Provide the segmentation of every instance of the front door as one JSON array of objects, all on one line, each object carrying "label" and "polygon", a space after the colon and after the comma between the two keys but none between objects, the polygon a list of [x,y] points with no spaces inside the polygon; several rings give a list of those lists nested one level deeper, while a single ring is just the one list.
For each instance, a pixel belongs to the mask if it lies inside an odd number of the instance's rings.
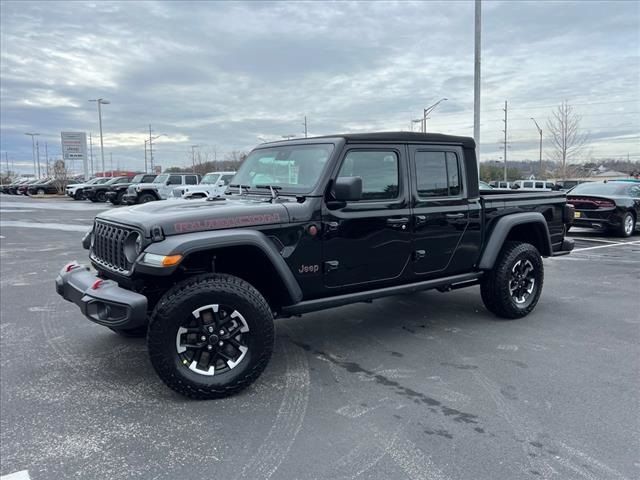
[{"label": "front door", "polygon": [[[453,270],[461,263],[452,261],[469,223],[469,204],[465,190],[463,156],[462,149],[452,146],[410,146],[410,151],[413,182],[412,194],[413,198],[414,252],[414,272],[418,275],[438,275],[459,273]],[[460,251],[460,255],[471,258],[469,252]]]},{"label": "front door", "polygon": [[408,269],[411,252],[411,232],[406,147],[402,145],[349,145],[343,153],[339,168],[334,177],[362,177],[363,193],[361,200],[347,202],[338,206],[327,203],[323,207],[323,270],[326,286],[331,288],[364,285],[379,282],[398,282]]}]

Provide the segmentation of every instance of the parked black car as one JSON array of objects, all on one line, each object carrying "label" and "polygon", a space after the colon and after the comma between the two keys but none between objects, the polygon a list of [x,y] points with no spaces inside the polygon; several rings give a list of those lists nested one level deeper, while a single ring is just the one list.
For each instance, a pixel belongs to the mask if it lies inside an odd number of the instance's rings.
[{"label": "parked black car", "polygon": [[32,179],[28,181],[20,184],[15,187],[15,194],[18,195],[27,195],[27,190],[29,186],[42,182],[44,180],[38,179]]},{"label": "parked black car", "polygon": [[109,191],[106,192],[106,196],[107,200],[114,205],[120,205],[123,201],[123,196],[126,194],[128,187],[134,185],[142,183],[150,183],[154,181],[157,175],[153,174],[139,174],[132,178],[130,182],[119,183],[113,184],[109,186]]},{"label": "parked black car", "polygon": [[30,181],[29,179],[21,178],[3,186],[2,191],[2,193],[15,195],[16,193],[17,188],[21,185],[25,184]]},{"label": "parked black car", "polygon": [[97,273],[74,262],[64,266],[56,280],[57,293],[76,304],[88,319],[125,335],[146,335],[152,365],[168,387],[194,398],[216,398],[230,395],[250,385],[266,367],[274,347],[274,316],[286,317],[394,295],[432,289],[443,291],[478,285],[486,309],[503,318],[522,318],[532,311],[540,298],[544,276],[543,258],[570,253],[574,242],[565,238],[566,225],[573,220],[573,209],[567,206],[565,194],[553,192],[479,191],[474,139],[437,134],[391,133],[340,135],[263,144],[253,150],[240,167],[224,196],[198,201],[152,202],[125,209],[112,209],[98,214],[82,242]]},{"label": "parked black car", "polygon": [[84,198],[89,200],[92,202],[107,202],[107,197],[106,195],[112,185],[129,184],[133,176],[120,176],[112,178],[105,183],[89,185],[83,189],[83,194]]},{"label": "parked black car", "polygon": [[637,226],[640,213],[640,181],[636,180],[627,181],[613,181],[581,183],[567,193],[567,201],[574,206],[575,210],[574,226],[610,230],[623,237],[628,237],[633,234]]},{"label": "parked black car", "polygon": [[58,193],[58,187],[59,183],[54,179],[45,179],[33,184],[28,186],[25,193],[28,195],[35,195],[54,194]]}]

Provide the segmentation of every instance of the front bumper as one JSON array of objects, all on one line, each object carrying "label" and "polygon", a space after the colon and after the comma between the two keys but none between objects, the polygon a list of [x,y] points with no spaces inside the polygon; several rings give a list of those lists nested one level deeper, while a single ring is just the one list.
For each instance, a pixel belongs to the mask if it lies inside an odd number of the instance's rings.
[{"label": "front bumper", "polygon": [[122,202],[129,205],[136,204],[138,199],[138,195],[136,194],[132,194],[128,193],[122,196]]},{"label": "front bumper", "polygon": [[91,272],[88,267],[75,263],[67,266],[62,269],[56,279],[56,292],[66,300],[76,304],[87,318],[96,323],[109,327],[130,329],[143,325],[147,322],[147,298],[143,295],[121,288],[114,280],[104,280],[99,278]]}]

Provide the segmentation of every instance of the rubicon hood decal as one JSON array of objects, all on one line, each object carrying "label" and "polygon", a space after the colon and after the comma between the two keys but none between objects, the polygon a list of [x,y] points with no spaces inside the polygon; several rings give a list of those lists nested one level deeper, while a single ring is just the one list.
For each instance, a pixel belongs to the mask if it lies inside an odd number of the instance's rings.
[{"label": "rubicon hood decal", "polygon": [[283,222],[278,212],[274,213],[241,215],[237,216],[214,218],[179,222],[174,224],[174,229],[175,233],[185,233],[199,231],[232,228],[252,226],[279,223]]}]

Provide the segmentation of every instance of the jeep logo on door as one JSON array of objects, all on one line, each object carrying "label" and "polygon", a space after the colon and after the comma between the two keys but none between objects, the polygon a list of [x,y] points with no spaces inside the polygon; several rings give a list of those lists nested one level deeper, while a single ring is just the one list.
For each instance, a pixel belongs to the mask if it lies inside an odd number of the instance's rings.
[{"label": "jeep logo on door", "polygon": [[315,264],[316,265],[301,265],[298,271],[300,274],[315,273],[319,272],[319,265]]}]

